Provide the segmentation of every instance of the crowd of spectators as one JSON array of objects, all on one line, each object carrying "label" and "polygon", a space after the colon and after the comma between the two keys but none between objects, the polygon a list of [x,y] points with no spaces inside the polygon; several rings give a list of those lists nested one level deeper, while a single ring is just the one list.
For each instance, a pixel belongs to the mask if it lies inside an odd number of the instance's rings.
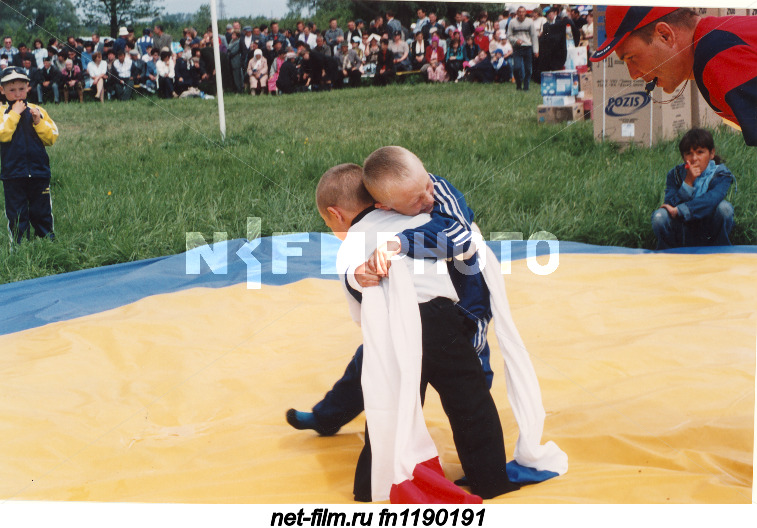
[{"label": "crowd of spectators", "polygon": [[[365,84],[386,85],[408,74],[416,74],[428,82],[511,82],[526,90],[530,76],[537,81],[540,71],[561,69],[565,61],[566,35],[577,45],[591,39],[593,28],[591,14],[552,6],[543,10],[503,12],[492,18],[485,10],[474,18],[463,10],[447,20],[419,7],[416,20],[401,22],[390,10],[368,22],[360,19],[349,20],[343,29],[335,18],[323,30],[311,22],[298,21],[293,29],[284,29],[275,21],[255,27],[232,22],[218,38],[224,91],[257,95],[326,90]],[[37,102],[83,100],[86,92],[98,100],[129,100],[136,89],[165,98],[202,97],[215,92],[215,68],[211,27],[202,36],[193,28],[186,28],[177,42],[158,24],[136,37],[133,27],[121,27],[116,39],[103,39],[96,33],[88,39],[69,37],[64,44],[52,37],[46,45],[38,38],[30,48],[21,43],[16,49],[10,37],[5,37],[0,54],[0,69],[13,65],[22,68],[31,80],[31,98]]]}]

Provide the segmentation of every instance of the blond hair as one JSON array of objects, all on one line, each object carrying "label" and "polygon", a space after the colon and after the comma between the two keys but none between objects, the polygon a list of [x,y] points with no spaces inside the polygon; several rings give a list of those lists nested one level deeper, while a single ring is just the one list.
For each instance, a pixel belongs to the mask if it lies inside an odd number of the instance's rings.
[{"label": "blond hair", "polygon": [[376,150],[367,157],[363,166],[363,181],[367,189],[375,197],[386,192],[389,187],[410,177],[411,173],[409,161],[414,159],[423,165],[419,158],[409,150],[399,146],[386,146]]},{"label": "blond hair", "polygon": [[325,215],[328,207],[337,206],[352,211],[358,211],[375,203],[365,187],[362,178],[363,169],[358,165],[351,163],[344,163],[328,169],[322,176],[316,188],[316,204],[321,214]]}]

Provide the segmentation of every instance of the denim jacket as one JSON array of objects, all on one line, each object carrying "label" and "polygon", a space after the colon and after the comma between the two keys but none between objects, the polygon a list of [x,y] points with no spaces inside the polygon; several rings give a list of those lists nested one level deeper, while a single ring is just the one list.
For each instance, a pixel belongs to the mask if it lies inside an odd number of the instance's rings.
[{"label": "denim jacket", "polygon": [[723,163],[716,166],[715,173],[709,185],[706,193],[694,199],[694,187],[685,183],[686,173],[685,164],[680,164],[669,171],[667,178],[664,203],[677,207],[685,222],[700,219],[712,214],[718,205],[725,197],[734,179],[732,174]]}]

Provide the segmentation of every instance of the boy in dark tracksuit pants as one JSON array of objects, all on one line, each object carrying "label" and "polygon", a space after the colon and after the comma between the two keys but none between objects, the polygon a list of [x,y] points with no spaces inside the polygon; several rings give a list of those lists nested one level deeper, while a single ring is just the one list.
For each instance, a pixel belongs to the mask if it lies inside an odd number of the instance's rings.
[{"label": "boy in dark tracksuit pants", "polygon": [[30,226],[34,227],[36,236],[54,239],[50,191],[51,174],[49,160],[45,147],[53,145],[58,137],[58,128],[41,107],[26,103],[30,79],[19,69],[10,66],[4,70],[0,79],[0,90],[6,97],[8,102],[0,107],[0,179],[3,183],[6,215],[12,239],[19,243],[25,237],[30,238]]}]

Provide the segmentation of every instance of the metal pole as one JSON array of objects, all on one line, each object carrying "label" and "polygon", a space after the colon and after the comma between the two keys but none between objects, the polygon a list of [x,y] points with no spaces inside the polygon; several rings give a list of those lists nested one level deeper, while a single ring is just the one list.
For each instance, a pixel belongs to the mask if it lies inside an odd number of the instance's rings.
[{"label": "metal pole", "polygon": [[218,28],[218,22],[216,0],[210,0],[213,41],[214,59],[215,64],[217,96],[219,115],[219,122],[222,141],[225,141],[226,133],[226,127],[225,112],[222,81],[220,56]]}]

